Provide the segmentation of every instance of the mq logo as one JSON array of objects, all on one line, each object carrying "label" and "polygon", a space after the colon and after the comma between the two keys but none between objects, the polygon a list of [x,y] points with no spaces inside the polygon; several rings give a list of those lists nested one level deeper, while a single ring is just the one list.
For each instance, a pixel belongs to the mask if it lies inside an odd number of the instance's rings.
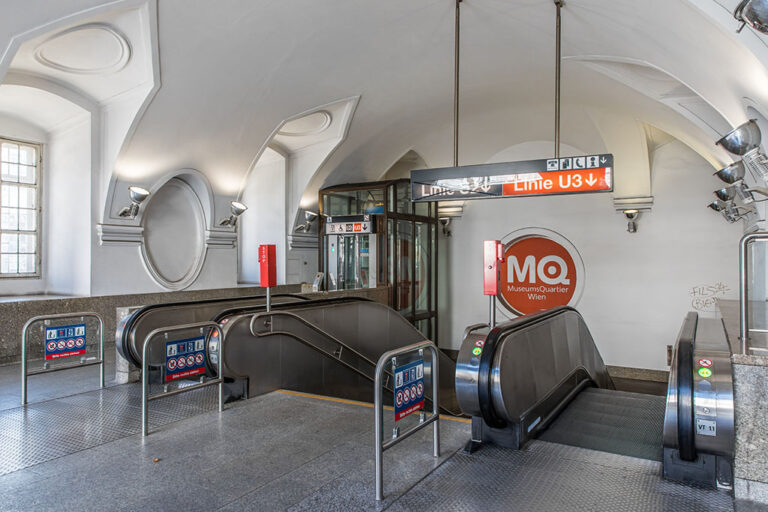
[{"label": "mq logo", "polygon": [[564,305],[574,306],[579,300],[583,286],[584,267],[580,256],[573,245],[566,239],[557,233],[539,228],[530,228],[509,234],[507,238],[511,238],[504,247],[504,259],[500,265],[501,283],[499,300],[514,315],[523,315]]}]

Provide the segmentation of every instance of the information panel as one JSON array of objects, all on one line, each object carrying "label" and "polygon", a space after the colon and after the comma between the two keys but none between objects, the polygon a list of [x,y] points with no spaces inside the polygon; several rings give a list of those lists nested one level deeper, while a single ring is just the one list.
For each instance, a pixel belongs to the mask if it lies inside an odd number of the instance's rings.
[{"label": "information panel", "polygon": [[417,202],[441,201],[580,193],[595,192],[609,192],[613,190],[613,154],[601,154],[551,159],[531,160],[525,161],[420,170],[411,171],[412,201]]},{"label": "information panel", "polygon": [[166,369],[165,381],[170,382],[175,380],[205,373],[205,337],[166,342],[166,358],[165,371]]},{"label": "information panel", "polygon": [[395,369],[395,387],[394,391],[395,421],[399,421],[410,414],[424,408],[425,404],[423,379],[424,375],[424,364],[423,360],[417,360]]},{"label": "information panel", "polygon": [[86,324],[71,325],[54,327],[46,327],[45,332],[45,360],[52,360],[86,354]]}]

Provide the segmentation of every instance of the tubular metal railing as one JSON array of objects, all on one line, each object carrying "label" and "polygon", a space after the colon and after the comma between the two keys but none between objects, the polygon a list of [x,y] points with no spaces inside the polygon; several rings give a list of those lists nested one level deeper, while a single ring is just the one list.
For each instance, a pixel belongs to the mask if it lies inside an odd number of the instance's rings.
[{"label": "tubular metal railing", "polygon": [[741,354],[747,354],[749,335],[749,309],[748,294],[749,288],[748,284],[749,262],[749,245],[756,242],[764,243],[768,242],[768,232],[755,232],[744,235],[741,239],[739,244],[740,282],[740,332]]},{"label": "tubular metal railing", "polygon": [[[438,373],[439,363],[438,349],[432,341],[423,341],[386,352],[380,357],[376,366],[374,394],[375,426],[375,443],[376,501],[383,501],[383,452],[431,424],[434,426],[433,435],[433,457],[439,457],[439,377]],[[391,364],[393,376],[397,365],[397,357],[417,351],[422,358],[425,349],[430,349],[432,360],[431,372],[432,388],[432,413],[427,419],[422,413],[419,423],[402,433],[396,428],[393,434],[393,438],[385,442],[383,440],[383,378],[386,364]]]},{"label": "tubular metal railing", "polygon": [[[148,412],[149,401],[174,395],[217,384],[218,388],[219,412],[223,412],[223,381],[222,370],[223,336],[221,328],[217,323],[208,321],[160,328],[151,331],[146,337],[143,343],[142,350],[142,437],[146,437],[148,433]],[[162,333],[166,339],[169,333],[195,329],[200,329],[201,336],[208,327],[209,333],[218,332],[217,378],[203,381],[192,385],[152,395],[149,389],[149,361],[150,341]],[[206,354],[208,350],[208,345],[206,341]]]},{"label": "tubular metal railing", "polygon": [[[38,316],[29,319],[23,327],[22,331],[21,354],[21,405],[27,405],[28,389],[27,382],[29,376],[90,366],[95,365],[100,365],[100,387],[105,388],[104,349],[104,323],[102,317],[98,313],[92,312],[77,312],[73,313],[68,313]],[[99,324],[99,355],[98,359],[89,361],[86,357],[81,358],[79,363],[68,364],[55,366],[50,368],[46,367],[38,370],[28,370],[27,351],[27,335],[30,327],[35,323],[61,319],[75,319],[79,318],[81,322],[86,318],[94,318],[98,320]],[[84,332],[83,338],[85,341],[86,335]]]}]

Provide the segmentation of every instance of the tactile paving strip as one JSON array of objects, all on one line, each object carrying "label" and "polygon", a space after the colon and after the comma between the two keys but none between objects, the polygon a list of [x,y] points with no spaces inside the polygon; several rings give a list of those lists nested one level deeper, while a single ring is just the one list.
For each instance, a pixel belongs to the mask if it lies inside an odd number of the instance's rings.
[{"label": "tactile paving strip", "polygon": [[[0,475],[9,473],[63,456],[136,434],[141,432],[141,387],[137,384],[129,384],[32,404],[22,407],[0,411]],[[149,410],[150,428],[168,424],[205,412],[216,410],[218,405],[217,386],[211,386],[151,402]]]},{"label": "tactile paving strip", "polygon": [[647,460],[533,440],[525,449],[517,451],[488,445],[471,455],[457,453],[389,507],[393,511],[431,510],[448,511],[587,511],[591,512],[610,511],[644,512],[649,511],[733,511],[731,496],[724,492],[691,487],[663,480],[661,476],[661,463]]}]

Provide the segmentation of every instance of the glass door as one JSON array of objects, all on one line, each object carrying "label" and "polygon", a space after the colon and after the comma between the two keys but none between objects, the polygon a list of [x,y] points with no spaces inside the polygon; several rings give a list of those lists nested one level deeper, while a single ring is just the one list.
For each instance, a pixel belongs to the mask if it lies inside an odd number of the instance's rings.
[{"label": "glass door", "polygon": [[337,266],[338,272],[338,282],[337,289],[343,290],[358,288],[358,284],[360,280],[356,244],[358,236],[351,235],[349,236],[338,236],[338,262]]}]

